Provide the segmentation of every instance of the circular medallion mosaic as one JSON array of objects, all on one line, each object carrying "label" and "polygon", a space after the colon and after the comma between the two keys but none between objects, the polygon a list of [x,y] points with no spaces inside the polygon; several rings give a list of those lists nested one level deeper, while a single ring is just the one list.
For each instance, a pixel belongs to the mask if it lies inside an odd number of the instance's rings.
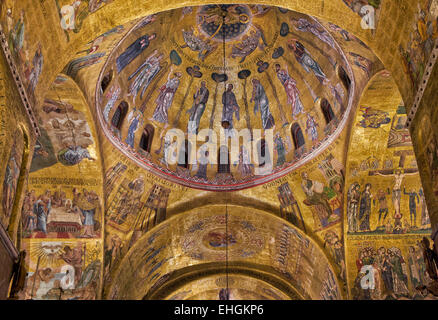
[{"label": "circular medallion mosaic", "polygon": [[264,238],[260,233],[250,222],[230,217],[228,219],[228,228],[226,222],[226,217],[221,215],[204,219],[193,224],[188,229],[186,235],[182,240],[182,248],[185,253],[194,259],[201,260],[209,260],[222,261],[226,260],[227,248],[228,246],[228,255],[229,259],[239,259],[251,257],[261,251],[264,246]]}]

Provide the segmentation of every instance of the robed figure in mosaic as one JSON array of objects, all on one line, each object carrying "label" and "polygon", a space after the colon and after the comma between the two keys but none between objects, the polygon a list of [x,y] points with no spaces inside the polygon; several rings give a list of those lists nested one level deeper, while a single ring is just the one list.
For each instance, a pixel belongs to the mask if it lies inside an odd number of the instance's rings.
[{"label": "robed figure in mosaic", "polygon": [[198,134],[199,127],[201,118],[205,110],[206,106],[209,96],[209,91],[206,86],[206,82],[202,81],[200,87],[193,96],[194,101],[192,108],[187,111],[190,116],[188,124],[188,128],[187,130],[189,134]]},{"label": "robed figure in mosaic", "polygon": [[309,32],[316,36],[317,37],[322,41],[328,44],[330,47],[335,48],[335,44],[333,39],[329,34],[329,33],[315,23],[312,23],[305,19],[301,18],[297,20],[293,19],[292,18],[292,23],[294,24],[296,29],[299,31],[305,32]]},{"label": "robed figure in mosaic", "polygon": [[302,43],[296,40],[292,40],[288,42],[288,46],[294,53],[296,59],[306,71],[308,73],[312,71],[317,78],[321,83],[325,83],[327,81],[327,77],[322,70],[319,64],[315,61],[307,50]]},{"label": "robed figure in mosaic", "polygon": [[176,92],[178,88],[180,83],[180,79],[182,75],[180,72],[173,73],[171,69],[167,81],[167,83],[160,88],[160,92],[156,100],[157,105],[153,115],[152,119],[161,123],[168,124],[168,110],[171,106]]},{"label": "robed figure in mosaic", "polygon": [[237,102],[236,97],[232,90],[233,90],[233,86],[232,84],[228,84],[227,89],[224,93],[222,97],[223,108],[222,121],[223,125],[227,125],[228,126],[224,128],[229,130],[233,129],[233,117],[234,113],[236,114],[236,118],[239,122],[240,120],[240,108]]},{"label": "robed figure in mosaic", "polygon": [[253,90],[252,97],[250,102],[254,102],[254,112],[255,114],[260,111],[262,123],[264,129],[271,129],[275,125],[273,117],[269,109],[269,101],[264,88],[258,79],[253,79],[252,82],[253,86]]},{"label": "robed figure in mosaic", "polygon": [[128,80],[130,80],[135,77],[135,78],[129,87],[129,94],[133,96],[133,102],[135,103],[136,98],[140,90],[141,90],[140,98],[142,99],[145,92],[151,82],[161,69],[160,60],[165,56],[162,54],[158,54],[158,50],[154,50],[154,51],[145,61],[141,66],[136,69],[134,73],[129,76]]},{"label": "robed figure in mosaic", "polygon": [[287,95],[287,103],[291,105],[292,109],[292,113],[294,120],[300,113],[304,113],[304,107],[301,101],[300,97],[300,93],[297,87],[296,81],[289,75],[287,65],[285,69],[281,69],[280,65],[276,63],[275,68],[278,78],[284,87]]},{"label": "robed figure in mosaic", "polygon": [[360,227],[360,231],[370,231],[370,224],[371,204],[371,200],[372,196],[371,191],[371,184],[366,184],[365,189],[362,194],[361,197],[359,207],[359,215]]},{"label": "robed figure in mosaic", "polygon": [[44,194],[39,197],[38,198],[35,204],[33,209],[35,214],[37,218],[37,230],[43,232],[43,233],[47,233],[47,227],[48,217],[50,213],[51,207],[51,200],[50,191],[46,191]]},{"label": "robed figure in mosaic", "polygon": [[149,46],[151,41],[156,38],[156,34],[149,35],[147,34],[134,41],[116,60],[117,68],[117,72],[119,73],[128,65],[138,56]]},{"label": "robed figure in mosaic", "polygon": [[134,108],[128,116],[128,120],[129,126],[128,133],[127,137],[125,141],[131,148],[134,148],[134,144],[135,134],[139,126],[141,119],[141,112],[136,113],[136,108]]},{"label": "robed figure in mosaic", "polygon": [[355,183],[351,185],[347,195],[348,197],[347,217],[348,223],[348,230],[350,233],[359,231],[358,230],[359,225],[358,220],[359,207],[360,195],[360,185],[357,183]]}]

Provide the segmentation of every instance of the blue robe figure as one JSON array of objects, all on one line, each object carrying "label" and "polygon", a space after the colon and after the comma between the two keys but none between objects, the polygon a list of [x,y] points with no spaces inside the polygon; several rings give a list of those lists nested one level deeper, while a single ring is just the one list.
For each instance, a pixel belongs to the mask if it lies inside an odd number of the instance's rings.
[{"label": "blue robe figure", "polygon": [[205,110],[206,105],[209,97],[209,91],[206,87],[205,81],[201,81],[201,86],[196,92],[193,96],[194,101],[192,108],[187,111],[190,115],[187,132],[190,134],[198,134],[199,127],[201,118]]},{"label": "blue robe figure", "polygon": [[117,72],[119,73],[130,63],[139,55],[149,46],[151,40],[155,39],[156,35],[155,34],[149,35],[146,34],[138,39],[134,42],[117,58],[116,62],[117,68]]},{"label": "blue robe figure", "polygon": [[310,54],[304,46],[298,41],[288,43],[289,48],[294,52],[296,60],[299,62],[308,74],[311,70],[319,81],[323,83],[327,80],[327,76],[326,76],[317,62],[312,58]]},{"label": "blue robe figure", "polygon": [[277,159],[276,166],[280,166],[284,164],[286,160],[285,161],[285,156],[286,150],[282,139],[279,134],[277,134],[274,140],[276,148],[277,154]]},{"label": "blue robe figure", "polygon": [[271,129],[274,125],[274,119],[269,109],[269,101],[264,89],[259,80],[254,79],[252,80],[253,86],[253,90],[252,97],[250,101],[255,103],[254,107],[254,111],[255,115],[260,109],[262,124],[264,129]]},{"label": "blue robe figure", "polygon": [[[134,117],[130,123],[129,130],[128,128],[128,133],[127,137],[125,141],[131,148],[134,148],[134,145],[135,133],[137,130],[140,120],[140,114],[139,114],[135,117]],[[134,110],[132,112],[128,117],[128,121],[130,120],[135,112],[135,107]]]},{"label": "blue robe figure", "polygon": [[51,201],[49,198],[45,204],[44,201],[40,199],[34,204],[33,211],[37,218],[37,227],[36,229],[45,233],[47,233],[47,221],[51,208]]}]

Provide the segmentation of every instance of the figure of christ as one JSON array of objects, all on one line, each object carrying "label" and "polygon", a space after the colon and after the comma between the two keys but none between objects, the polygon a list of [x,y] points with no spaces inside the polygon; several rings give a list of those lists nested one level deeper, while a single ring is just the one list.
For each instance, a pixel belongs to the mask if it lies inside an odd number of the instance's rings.
[{"label": "figure of christ", "polygon": [[312,140],[312,143],[314,147],[317,145],[318,141],[318,134],[317,127],[319,126],[317,122],[315,121],[314,117],[307,113],[306,128],[306,130],[310,139]]},{"label": "figure of christ", "polygon": [[277,74],[278,78],[284,87],[287,95],[287,103],[291,105],[294,121],[300,113],[304,113],[304,107],[301,101],[300,97],[300,93],[297,87],[296,81],[289,75],[288,69],[286,64],[285,70],[280,68],[282,67],[278,64],[275,65],[275,70]]},{"label": "figure of christ", "polygon": [[193,96],[194,101],[192,108],[187,111],[188,114],[190,114],[187,131],[190,134],[198,134],[200,120],[205,110],[206,106],[209,96],[209,91],[206,86],[206,82],[202,81],[200,87]]},{"label": "figure of christ", "polygon": [[401,191],[401,187],[403,180],[406,176],[413,175],[417,175],[417,171],[410,173],[402,173],[402,171],[398,169],[393,172],[395,173],[387,174],[382,174],[381,172],[377,171],[374,173],[377,175],[386,177],[387,176],[394,175],[394,183],[392,191],[392,200],[395,212],[394,217],[396,219],[401,219],[402,217],[400,211]]},{"label": "figure of christ", "polygon": [[233,129],[233,117],[234,113],[236,114],[236,118],[239,122],[240,120],[240,108],[237,102],[235,94],[233,92],[233,86],[232,84],[228,84],[227,89],[224,93],[222,97],[223,108],[222,119],[222,123],[223,127],[227,130],[229,130]]}]

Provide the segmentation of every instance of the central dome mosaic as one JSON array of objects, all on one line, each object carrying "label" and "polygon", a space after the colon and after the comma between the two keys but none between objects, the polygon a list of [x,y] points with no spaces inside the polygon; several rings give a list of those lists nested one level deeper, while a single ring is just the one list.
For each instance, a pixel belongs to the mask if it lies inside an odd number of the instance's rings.
[{"label": "central dome mosaic", "polygon": [[[319,154],[332,143],[344,128],[354,95],[354,79],[345,55],[329,32],[315,18],[277,7],[239,4],[235,5],[209,5],[171,10],[142,18],[113,49],[101,72],[96,93],[96,104],[99,121],[107,138],[120,151],[136,163],[163,178],[185,186],[206,190],[229,191],[247,188],[265,183],[289,173]],[[229,142],[238,140],[236,149]]]}]

